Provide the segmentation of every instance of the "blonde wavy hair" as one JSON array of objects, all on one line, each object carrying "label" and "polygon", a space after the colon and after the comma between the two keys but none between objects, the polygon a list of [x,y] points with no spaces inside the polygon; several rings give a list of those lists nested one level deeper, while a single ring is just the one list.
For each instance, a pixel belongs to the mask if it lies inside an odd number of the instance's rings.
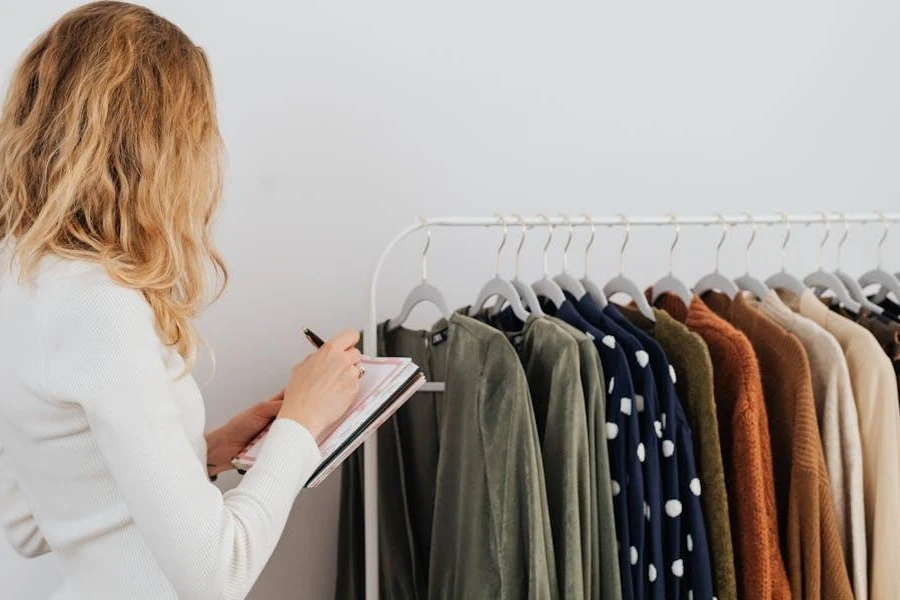
[{"label": "blonde wavy hair", "polygon": [[228,272],[210,237],[210,223],[221,199],[223,146],[218,129],[211,72],[205,55],[178,27],[145,8],[121,2],[95,2],[69,12],[33,43],[14,73],[0,117],[0,242],[8,243],[24,277],[32,274],[41,258],[51,255],[100,263],[118,284],[141,291],[154,311],[161,338],[192,365],[200,342],[192,321],[204,303],[212,267],[223,290]]}]

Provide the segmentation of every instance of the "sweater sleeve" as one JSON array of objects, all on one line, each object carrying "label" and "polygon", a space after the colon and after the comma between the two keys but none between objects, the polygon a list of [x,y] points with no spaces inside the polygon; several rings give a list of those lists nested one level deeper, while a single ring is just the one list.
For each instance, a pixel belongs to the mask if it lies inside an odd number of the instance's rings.
[{"label": "sweater sleeve", "polygon": [[43,332],[45,382],[50,399],[83,409],[98,447],[140,533],[180,597],[203,600],[244,598],[264,567],[280,537],[295,498],[321,458],[316,442],[306,429],[292,420],[276,419],[253,467],[236,488],[223,494],[208,480],[205,466],[199,461],[183,428],[177,404],[171,393],[171,378],[164,364],[164,348],[159,340],[152,311],[140,293],[109,283],[78,292],[46,314],[52,315]]},{"label": "sweater sleeve", "polygon": [[26,558],[34,558],[49,553],[51,549],[39,528],[29,507],[19,487],[18,477],[13,466],[0,446],[0,524],[8,541],[17,553]]}]

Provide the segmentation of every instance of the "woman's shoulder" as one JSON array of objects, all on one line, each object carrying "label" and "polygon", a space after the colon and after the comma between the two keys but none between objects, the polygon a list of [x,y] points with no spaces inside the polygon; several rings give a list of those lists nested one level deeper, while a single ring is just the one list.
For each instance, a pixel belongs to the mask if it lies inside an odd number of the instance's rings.
[{"label": "woman's shoulder", "polygon": [[[72,323],[89,323],[100,325],[105,322],[120,322],[124,319],[152,320],[150,308],[143,296],[139,291],[116,282],[100,263],[49,256],[41,260],[31,278],[24,280],[16,276],[8,278],[7,283],[18,288],[31,299],[35,308],[40,312],[41,320],[45,325],[58,325],[60,320]],[[13,266],[11,275],[16,274]]]}]

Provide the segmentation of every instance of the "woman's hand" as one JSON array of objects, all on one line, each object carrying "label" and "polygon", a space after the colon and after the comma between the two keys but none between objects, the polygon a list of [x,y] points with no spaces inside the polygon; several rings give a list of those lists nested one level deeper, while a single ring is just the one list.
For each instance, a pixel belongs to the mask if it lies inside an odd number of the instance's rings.
[{"label": "woman's hand", "polygon": [[277,416],[295,420],[305,427],[316,439],[345,413],[351,405],[359,388],[360,370],[358,366],[361,356],[355,347],[359,340],[359,332],[352,330],[347,330],[328,341],[319,349],[293,368],[285,390],[283,404]]},{"label": "woman's hand", "polygon": [[281,408],[284,395],[283,391],[266,401],[261,402],[238,414],[222,427],[211,432],[206,435],[207,447],[207,466],[210,477],[214,477],[219,473],[233,468],[231,461],[264,429],[268,426],[277,415]]}]

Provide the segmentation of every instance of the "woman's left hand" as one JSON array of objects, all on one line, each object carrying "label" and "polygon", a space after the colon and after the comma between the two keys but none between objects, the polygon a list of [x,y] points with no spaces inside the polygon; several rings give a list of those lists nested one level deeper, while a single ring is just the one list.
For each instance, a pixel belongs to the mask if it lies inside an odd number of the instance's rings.
[{"label": "woman's left hand", "polygon": [[266,401],[261,402],[236,415],[222,427],[211,432],[206,435],[207,447],[207,463],[209,477],[214,477],[219,473],[233,468],[231,461],[264,429],[276,418],[282,404],[284,392],[283,391]]}]

